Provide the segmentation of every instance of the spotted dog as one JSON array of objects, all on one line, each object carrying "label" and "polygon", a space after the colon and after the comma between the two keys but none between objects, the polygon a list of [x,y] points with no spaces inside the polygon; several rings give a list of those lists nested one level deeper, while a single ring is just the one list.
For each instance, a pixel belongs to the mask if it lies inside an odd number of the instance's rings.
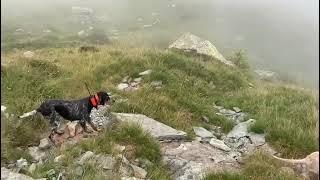
[{"label": "spotted dog", "polygon": [[74,121],[79,120],[80,124],[86,133],[87,132],[86,121],[96,132],[98,129],[92,122],[90,116],[91,110],[94,108],[98,109],[98,105],[104,105],[109,103],[110,98],[107,92],[99,91],[95,95],[91,96],[78,100],[47,100],[40,105],[37,109],[19,116],[19,118],[23,118],[34,115],[37,113],[41,113],[45,118],[49,120],[52,127],[52,131],[49,137],[51,140],[54,133],[62,134],[62,132],[58,130],[60,123],[61,119],[63,118],[70,121]]}]

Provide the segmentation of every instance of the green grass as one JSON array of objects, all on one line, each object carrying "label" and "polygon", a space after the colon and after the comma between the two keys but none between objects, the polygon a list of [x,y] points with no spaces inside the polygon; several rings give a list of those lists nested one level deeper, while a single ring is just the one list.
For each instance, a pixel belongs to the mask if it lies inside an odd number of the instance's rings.
[{"label": "green grass", "polygon": [[[2,74],[2,103],[7,106],[10,113],[20,114],[35,108],[46,98],[57,98],[74,99],[87,96],[87,91],[83,82],[88,82],[92,91],[105,90],[110,91],[122,98],[128,98],[127,102],[113,104],[112,110],[118,112],[139,113],[144,114],[168,125],[188,132],[192,136],[192,125],[205,126],[201,119],[202,114],[210,118],[210,124],[220,125],[226,133],[235,125],[231,122],[215,114],[215,109],[211,106],[215,102],[226,107],[238,106],[245,112],[249,113],[249,117],[254,118],[258,121],[251,129],[255,132],[265,132],[269,142],[286,156],[300,157],[316,150],[318,146],[317,137],[317,115],[315,98],[311,93],[292,87],[286,87],[280,84],[259,83],[254,81],[247,71],[240,68],[232,68],[205,56],[198,56],[171,51],[163,51],[155,49],[137,49],[114,45],[112,46],[99,46],[100,52],[79,53],[75,48],[49,49],[43,49],[35,51],[35,56],[31,59],[22,58],[23,50],[4,54],[5,64]],[[150,75],[143,77],[143,87],[139,90],[131,93],[117,91],[116,86],[125,76],[138,77],[138,73],[147,69],[154,70]],[[15,138],[20,146],[24,142],[38,141],[30,136],[24,137],[13,131],[6,134]],[[150,81],[163,80],[163,88],[158,90],[150,86]],[[31,122],[23,126],[27,128],[36,128]],[[249,88],[249,82],[255,83],[255,88]],[[43,122],[36,118],[36,122]],[[38,130],[33,131],[36,135]]]},{"label": "green grass", "polygon": [[[67,179],[75,179],[79,178],[73,173],[77,165],[69,162],[76,162],[81,155],[87,151],[91,151],[97,154],[112,154],[115,158],[118,153],[114,148],[114,144],[118,144],[126,146],[124,153],[126,157],[128,157],[130,161],[134,161],[136,158],[147,159],[153,163],[147,167],[148,174],[147,176],[152,179],[169,179],[168,171],[162,164],[159,144],[147,133],[143,131],[140,127],[134,124],[119,124],[121,125],[116,125],[110,129],[106,130],[100,135],[97,137],[84,140],[76,145],[68,146],[65,148],[61,148],[52,153],[50,158],[31,175],[36,178],[45,177],[48,170],[53,169],[57,172],[64,170],[68,172]],[[103,178],[103,170],[97,167],[94,161],[88,161],[86,163],[84,169],[83,179],[96,179]],[[62,158],[61,163],[54,163],[53,160],[56,156],[63,154],[65,158]],[[117,176],[117,168],[115,168],[115,176]]]},{"label": "green grass", "polygon": [[282,164],[278,161],[268,155],[265,154],[261,152],[258,152],[246,158],[244,162],[244,165],[240,172],[230,172],[212,173],[207,175],[204,179],[205,180],[267,180],[271,179],[276,180],[288,180],[286,179],[294,180],[303,179],[295,174],[291,174],[287,172],[281,171],[281,167],[284,167],[284,164]]}]

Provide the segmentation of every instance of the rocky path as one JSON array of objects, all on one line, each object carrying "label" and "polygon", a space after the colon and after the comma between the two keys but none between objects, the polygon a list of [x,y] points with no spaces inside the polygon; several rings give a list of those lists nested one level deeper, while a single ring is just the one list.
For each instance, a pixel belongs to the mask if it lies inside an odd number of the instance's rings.
[{"label": "rocky path", "polygon": [[[164,161],[168,166],[174,179],[192,179],[196,180],[201,179],[206,172],[219,171],[225,170],[232,171],[238,171],[241,165],[241,159],[244,155],[249,154],[258,148],[266,147],[264,135],[248,132],[248,127],[256,120],[250,119],[245,121],[246,115],[238,108],[233,108],[236,110],[230,110],[217,106],[219,114],[235,121],[238,124],[227,134],[223,134],[218,126],[208,130],[202,127],[193,127],[196,138],[190,142],[186,140],[187,135],[184,131],[177,130],[142,114],[112,113],[107,116],[105,115],[106,107],[101,107],[98,111],[94,110],[91,114],[94,123],[101,127],[112,125],[111,116],[115,117],[120,122],[135,123],[140,125],[142,129],[150,133],[155,139],[159,140]],[[5,168],[1,170],[9,176],[19,176],[13,173],[17,173],[22,169],[27,169],[30,173],[45,160],[52,144],[48,139],[42,139],[38,146],[28,148],[29,153],[33,158],[33,162],[29,163],[22,159],[18,160],[11,168],[11,173],[7,173],[8,169]],[[81,133],[82,129],[77,122],[70,122],[61,127],[66,132],[62,135],[55,135],[54,138],[55,145],[74,144],[84,138],[89,138],[92,134]],[[144,179],[147,172],[136,163],[131,163],[122,156],[123,169],[122,167],[124,177],[132,177]],[[117,157],[103,157],[92,152],[88,151],[79,158],[79,162],[89,160],[96,159],[97,166],[111,166],[113,162],[117,161]],[[119,147],[120,151],[124,151],[125,147]],[[56,157],[57,163],[61,157]],[[79,173],[83,171],[79,170]]]}]

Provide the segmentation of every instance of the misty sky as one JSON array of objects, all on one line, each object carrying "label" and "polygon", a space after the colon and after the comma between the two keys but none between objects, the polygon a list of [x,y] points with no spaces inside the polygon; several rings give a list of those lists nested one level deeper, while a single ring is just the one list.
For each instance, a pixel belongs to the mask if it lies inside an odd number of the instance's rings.
[{"label": "misty sky", "polygon": [[318,49],[319,43],[319,1],[315,0],[68,0],[27,0],[1,0],[2,26],[12,26],[28,28],[38,23],[39,27],[49,26],[59,28],[65,26],[71,31],[72,27],[68,28],[66,19],[70,15],[72,6],[91,7],[97,15],[106,17],[110,20],[105,26],[106,31],[116,28],[121,32],[128,32],[135,26],[140,26],[135,19],[142,17],[144,23],[149,23],[153,21],[151,13],[156,12],[161,23],[149,30],[153,38],[152,43],[157,44],[162,48],[184,32],[188,31],[207,39],[214,43],[221,52],[226,56],[236,49],[246,49],[251,64],[256,68],[271,70],[300,81],[304,85],[310,85],[318,88],[319,64],[319,53]]}]

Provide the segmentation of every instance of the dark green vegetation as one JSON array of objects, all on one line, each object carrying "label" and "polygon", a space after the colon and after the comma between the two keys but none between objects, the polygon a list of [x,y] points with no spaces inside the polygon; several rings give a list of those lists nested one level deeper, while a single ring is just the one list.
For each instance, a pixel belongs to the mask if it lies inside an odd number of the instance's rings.
[{"label": "dark green vegetation", "polygon": [[[236,54],[230,59],[240,66],[235,68],[227,66],[211,58],[172,51],[163,51],[155,49],[136,49],[115,45],[97,47],[99,52],[86,52],[80,53],[76,48],[46,48],[34,51],[36,55],[30,59],[24,58],[20,50],[10,52],[3,55],[5,61],[1,76],[1,92],[2,104],[8,107],[8,112],[17,115],[35,109],[44,99],[53,98],[75,99],[87,96],[87,91],[83,82],[88,82],[91,89],[95,91],[102,90],[110,91],[118,98],[128,98],[127,102],[115,103],[112,107],[112,111],[144,114],[177,129],[185,130],[192,137],[192,126],[196,125],[203,126],[217,125],[222,127],[225,132],[230,131],[234,124],[226,119],[215,114],[213,103],[229,108],[236,106],[249,114],[250,118],[255,118],[258,122],[252,127],[252,131],[260,133],[265,132],[267,141],[286,156],[295,157],[302,157],[316,150],[318,146],[317,136],[318,132],[317,105],[315,98],[310,92],[278,83],[274,84],[255,81],[250,74],[250,70],[245,63],[245,57],[241,54]],[[6,120],[2,119],[4,126],[1,160],[4,161],[26,156],[17,147],[38,143],[41,135],[48,131],[48,123],[41,118],[37,116],[22,121],[12,117]],[[152,161],[157,162],[161,156],[157,145],[139,130],[135,128],[124,128],[116,133],[103,135],[94,141],[84,142],[76,147],[83,151],[93,148],[96,152],[109,153],[110,149],[98,142],[107,140],[131,144],[135,147],[135,156],[148,158]],[[121,92],[116,89],[117,84],[121,82],[122,78],[128,75],[133,78],[138,77],[138,73],[152,68],[152,74],[143,77],[142,83],[143,87],[136,91],[130,92]],[[163,81],[163,88],[157,89],[151,86],[150,82],[159,80]],[[155,177],[164,174],[161,165],[152,171]],[[201,119],[202,114],[210,118],[210,124],[205,124]],[[213,175],[215,176],[237,178],[243,175]],[[268,164],[262,164],[261,168],[271,169]],[[150,151],[141,151],[153,147]],[[249,83],[255,84],[250,88]]]}]

